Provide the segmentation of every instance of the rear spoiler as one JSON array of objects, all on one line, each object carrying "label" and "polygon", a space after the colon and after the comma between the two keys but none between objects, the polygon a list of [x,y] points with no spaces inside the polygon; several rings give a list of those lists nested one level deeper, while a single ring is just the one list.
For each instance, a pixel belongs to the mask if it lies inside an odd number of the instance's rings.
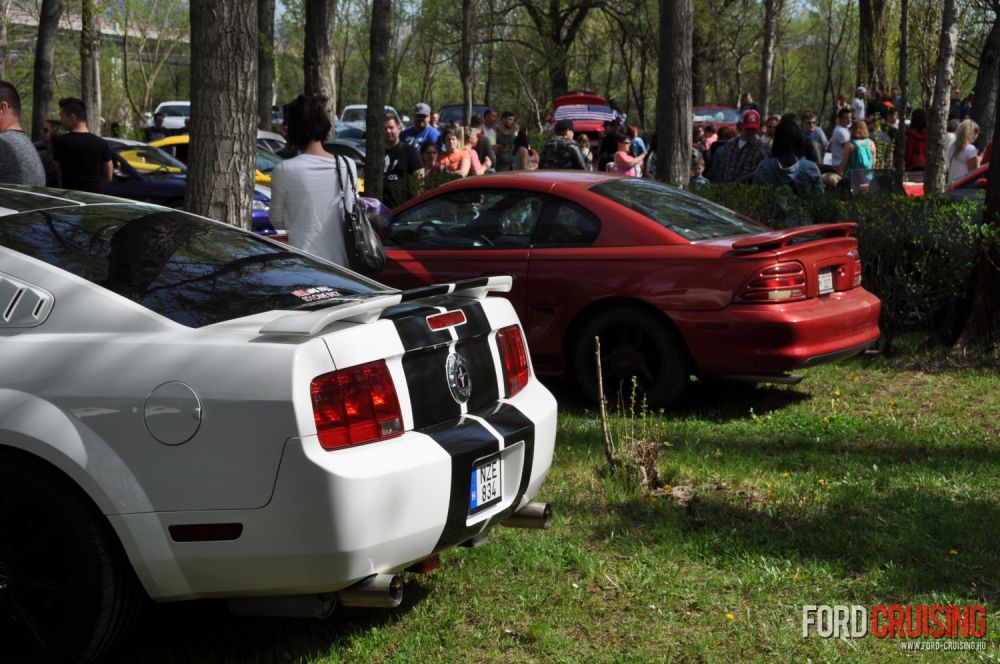
[{"label": "rear spoiler", "polygon": [[842,223],[823,224],[792,228],[756,235],[735,241],[731,246],[734,251],[740,253],[751,253],[771,249],[778,249],[787,246],[797,239],[810,237],[816,239],[824,238],[845,237],[850,236],[857,228],[857,223],[851,222],[840,222]]},{"label": "rear spoiler", "polygon": [[315,311],[289,313],[273,320],[260,328],[259,333],[266,336],[313,336],[334,322],[343,321],[358,323],[368,323],[376,321],[385,309],[401,303],[441,295],[451,295],[481,299],[491,292],[510,292],[512,285],[512,276],[490,276],[422,287],[404,291],[382,293],[362,300],[347,302]]}]

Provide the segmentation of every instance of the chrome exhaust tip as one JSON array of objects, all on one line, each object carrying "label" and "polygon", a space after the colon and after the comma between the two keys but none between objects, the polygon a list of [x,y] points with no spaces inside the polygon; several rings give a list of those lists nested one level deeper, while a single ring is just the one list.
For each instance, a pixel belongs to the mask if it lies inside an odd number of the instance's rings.
[{"label": "chrome exhaust tip", "polygon": [[531,502],[519,509],[510,517],[501,523],[505,526],[518,528],[541,529],[546,530],[551,527],[552,519],[552,510],[549,503],[537,502]]},{"label": "chrome exhaust tip", "polygon": [[342,605],[353,607],[384,608],[395,608],[400,605],[403,595],[403,578],[396,574],[374,574],[337,593],[337,598]]}]

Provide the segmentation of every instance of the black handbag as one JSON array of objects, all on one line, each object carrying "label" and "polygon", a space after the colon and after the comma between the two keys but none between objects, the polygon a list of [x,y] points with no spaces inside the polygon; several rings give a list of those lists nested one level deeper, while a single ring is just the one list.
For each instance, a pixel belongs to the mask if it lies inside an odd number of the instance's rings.
[{"label": "black handbag", "polygon": [[[341,196],[344,209],[344,221],[343,226],[346,251],[349,261],[349,267],[354,271],[367,276],[375,276],[383,271],[386,258],[384,249],[377,233],[359,204],[356,180],[350,170],[346,158],[337,156],[338,166],[342,159],[347,182],[341,186]],[[349,183],[354,195],[354,209],[349,209],[346,193]]]}]

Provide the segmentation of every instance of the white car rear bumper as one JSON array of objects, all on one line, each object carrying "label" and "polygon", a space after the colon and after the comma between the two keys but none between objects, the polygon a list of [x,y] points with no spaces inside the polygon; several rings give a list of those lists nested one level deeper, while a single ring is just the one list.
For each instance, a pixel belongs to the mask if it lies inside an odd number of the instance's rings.
[{"label": "white car rear bumper", "polygon": [[[272,497],[265,507],[253,510],[199,511],[136,514],[110,517],[148,593],[159,602],[194,598],[308,594],[338,591],[374,573],[396,571],[472,536],[502,520],[534,496],[551,466],[556,426],[556,402],[536,378],[523,391],[500,408],[422,432],[409,432],[395,439],[332,452],[322,449],[315,436],[287,440]],[[503,496],[501,502],[469,517],[468,506],[468,462],[481,456],[482,432],[489,431],[502,464]],[[170,525],[242,523],[242,533],[233,540],[178,542],[170,536]]]}]

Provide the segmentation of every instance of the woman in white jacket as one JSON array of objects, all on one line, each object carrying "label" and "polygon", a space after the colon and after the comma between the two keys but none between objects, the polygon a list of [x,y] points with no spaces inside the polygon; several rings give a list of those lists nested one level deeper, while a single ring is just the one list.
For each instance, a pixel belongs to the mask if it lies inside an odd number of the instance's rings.
[{"label": "woman in white jacket", "polygon": [[285,106],[284,111],[288,141],[300,148],[300,154],[277,165],[272,172],[270,220],[274,228],[287,230],[290,245],[344,267],[350,267],[345,246],[343,225],[345,213],[340,191],[346,188],[347,206],[355,205],[352,182],[356,182],[356,169],[352,160],[337,158],[323,149],[322,142],[330,132],[331,122],[326,112],[324,99],[316,96],[301,95]]}]

